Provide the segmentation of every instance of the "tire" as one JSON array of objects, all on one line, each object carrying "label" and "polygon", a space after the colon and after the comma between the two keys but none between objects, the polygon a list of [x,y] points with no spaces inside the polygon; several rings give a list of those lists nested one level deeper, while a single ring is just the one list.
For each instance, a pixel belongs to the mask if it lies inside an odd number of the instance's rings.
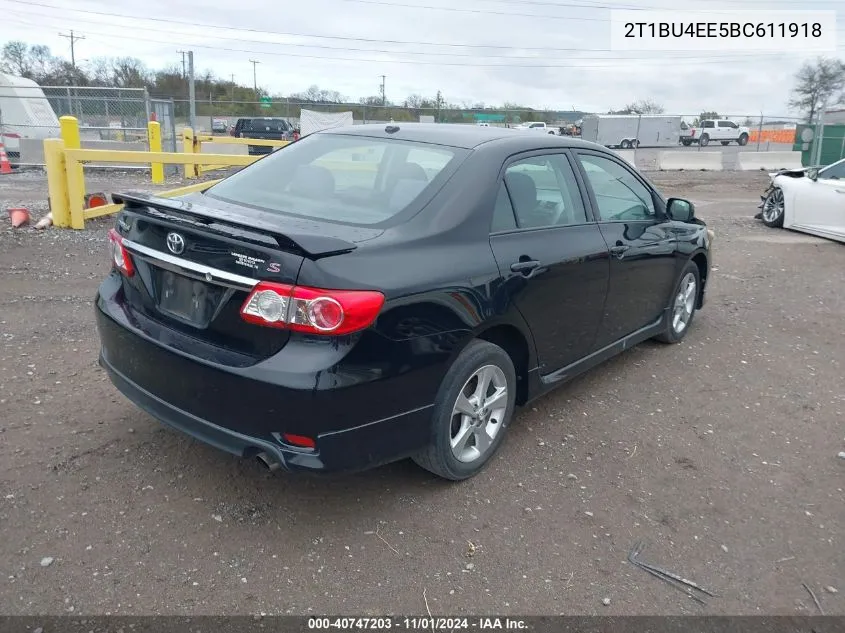
[{"label": "tire", "polygon": [[747,134],[743,133],[744,134],[741,134],[737,142],[739,146],[743,146],[747,145],[749,138]]},{"label": "tire", "polygon": [[[516,388],[516,374],[512,360],[501,347],[482,340],[473,340],[460,354],[444,377],[438,392],[432,418],[430,445],[412,458],[419,466],[447,480],[458,481],[470,478],[482,470],[500,446],[512,417],[515,406]],[[462,401],[476,414],[480,412],[474,405],[479,387],[478,378],[482,372],[493,378],[488,383],[488,394],[494,395],[498,394],[500,398],[492,408],[480,411],[482,418],[472,417],[458,412],[459,396],[463,395]],[[479,455],[477,443],[480,436],[488,439],[489,443]],[[461,448],[453,447],[453,442],[462,436],[466,437]]]},{"label": "tire", "polygon": [[[680,342],[685,336],[692,325],[696,311],[696,307],[701,288],[700,274],[697,265],[690,260],[682,271],[671,298],[671,305],[667,316],[664,331],[654,338],[666,344],[674,344]],[[695,284],[690,288],[691,283]]]},{"label": "tire", "polygon": [[699,143],[701,147],[707,146],[709,143],[709,135],[705,134],[703,134],[700,138]]},{"label": "tire", "polygon": [[730,141],[721,141],[721,145],[724,146],[725,146],[729,145]]},{"label": "tire", "polygon": [[692,142],[691,140],[683,140],[682,142],[683,146],[685,146],[687,147],[691,146]]},{"label": "tire", "polygon": [[780,188],[774,188],[768,195],[763,204],[761,214],[761,218],[764,224],[771,228],[783,228],[785,212],[785,202],[783,192]]},{"label": "tire", "polygon": [[630,149],[631,147],[631,142],[627,140],[623,140],[620,145],[621,150],[622,149]]}]

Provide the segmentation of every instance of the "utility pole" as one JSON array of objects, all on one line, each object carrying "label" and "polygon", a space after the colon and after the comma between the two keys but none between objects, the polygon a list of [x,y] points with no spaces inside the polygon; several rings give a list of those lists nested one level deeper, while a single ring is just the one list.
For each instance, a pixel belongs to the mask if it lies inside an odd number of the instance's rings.
[{"label": "utility pole", "polygon": [[235,89],[235,76],[232,72],[231,77],[232,88],[231,99],[232,103],[234,103]]},{"label": "utility pole", "polygon": [[256,72],[257,64],[261,62],[259,61],[250,59],[249,61],[253,64],[254,84],[254,92],[257,100],[258,95],[257,86],[257,70]]},{"label": "utility pole", "polygon": [[76,69],[75,58],[75,45],[76,41],[85,39],[85,36],[79,36],[75,35],[73,30],[70,30],[70,35],[59,33],[59,36],[70,40],[71,61],[73,69]]},{"label": "utility pole", "polygon": [[196,134],[196,110],[195,89],[194,64],[193,51],[188,51],[189,94],[190,118],[190,127]]},{"label": "utility pole", "polygon": [[386,107],[385,81],[386,77],[385,75],[381,75],[382,81],[381,85],[382,101],[382,105]]},{"label": "utility pole", "polygon": [[176,51],[182,55],[182,63],[183,73],[182,75],[183,79],[187,79],[186,64],[186,57],[187,53],[188,52],[179,50],[180,51]]}]

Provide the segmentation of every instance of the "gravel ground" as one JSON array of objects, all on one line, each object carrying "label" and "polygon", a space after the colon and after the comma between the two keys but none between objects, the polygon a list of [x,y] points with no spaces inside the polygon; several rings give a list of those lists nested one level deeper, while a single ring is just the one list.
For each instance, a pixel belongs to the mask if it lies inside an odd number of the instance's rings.
[{"label": "gravel ground", "polygon": [[[766,179],[761,173],[651,173],[664,192],[689,197],[716,234],[714,274],[708,302],[685,341],[676,347],[644,343],[521,411],[499,455],[481,477],[457,485],[441,482],[406,461],[354,476],[321,478],[270,473],[164,428],[119,395],[98,367],[91,299],[108,266],[105,233],[109,220],[94,222],[84,231],[13,229],[0,218],[0,612],[7,614],[421,614],[428,605],[434,614],[812,614],[817,611],[802,582],[811,586],[828,614],[845,614],[844,475],[843,393],[845,246],[765,227],[751,219]],[[694,580],[718,595],[703,606],[626,562],[627,551],[641,538],[648,544],[640,558]],[[37,216],[44,212],[45,182],[38,173],[0,176],[0,198],[6,206],[27,204]],[[139,188],[139,174],[90,177],[89,190]]]}]

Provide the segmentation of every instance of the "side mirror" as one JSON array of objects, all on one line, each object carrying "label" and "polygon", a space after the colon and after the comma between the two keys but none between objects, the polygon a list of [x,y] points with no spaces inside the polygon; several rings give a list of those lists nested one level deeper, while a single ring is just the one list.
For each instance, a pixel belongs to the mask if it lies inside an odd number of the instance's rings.
[{"label": "side mirror", "polygon": [[667,214],[671,220],[687,222],[694,218],[694,207],[693,203],[687,200],[679,198],[670,198],[667,203]]},{"label": "side mirror", "polygon": [[819,168],[818,167],[814,167],[809,169],[806,171],[806,176],[812,180],[817,182],[819,172]]}]

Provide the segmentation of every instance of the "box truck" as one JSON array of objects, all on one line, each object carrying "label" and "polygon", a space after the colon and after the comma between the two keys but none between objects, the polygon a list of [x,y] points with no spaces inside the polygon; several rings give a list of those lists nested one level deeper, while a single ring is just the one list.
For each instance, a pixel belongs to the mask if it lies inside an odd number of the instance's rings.
[{"label": "box truck", "polygon": [[0,73],[0,137],[12,163],[20,160],[20,139],[35,139],[59,138],[59,121],[41,87],[34,81],[21,77]]},{"label": "box truck", "polygon": [[582,139],[612,148],[629,149],[635,147],[669,147],[678,146],[682,120],[680,116],[657,115],[588,115],[583,118],[581,134]]}]

